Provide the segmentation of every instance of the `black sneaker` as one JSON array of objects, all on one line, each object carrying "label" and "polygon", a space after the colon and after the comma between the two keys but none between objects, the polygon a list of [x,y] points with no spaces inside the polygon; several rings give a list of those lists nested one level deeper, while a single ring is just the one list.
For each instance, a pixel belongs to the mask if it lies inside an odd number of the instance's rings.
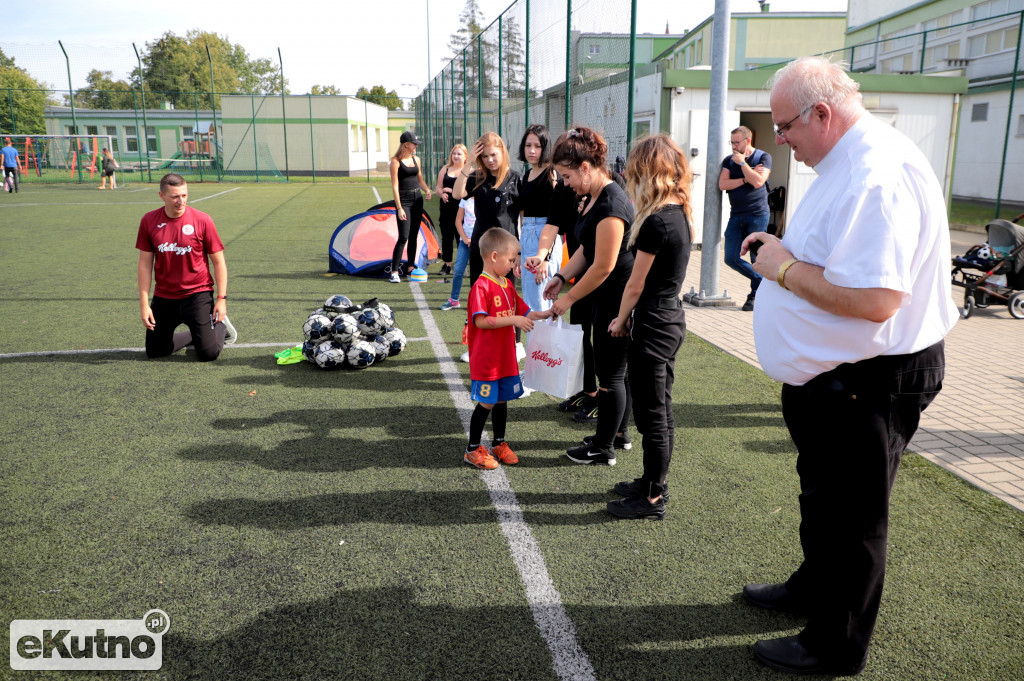
[{"label": "black sneaker", "polygon": [[[623,497],[638,497],[647,493],[647,483],[642,483],[639,477],[631,482],[627,481],[622,481],[615,484],[613,491]],[[670,498],[668,491],[667,483],[665,484],[665,490],[662,494],[661,500],[667,503]]]},{"label": "black sneaker", "polygon": [[743,311],[753,311],[754,307],[755,295],[752,293],[747,296],[746,300],[741,309]]},{"label": "black sneaker", "polygon": [[[616,434],[614,438],[613,445],[615,449],[630,450],[632,446],[631,439],[628,433],[624,433],[622,434]],[[583,443],[589,446],[592,444],[595,437],[594,435],[590,435],[583,438]]]},{"label": "black sneaker", "polygon": [[581,391],[558,404],[558,410],[562,412],[574,412],[579,409],[584,399],[589,397],[585,391]]},{"label": "black sneaker", "polygon": [[439,271],[439,276],[446,276],[452,274],[452,269],[448,264],[443,264]]},{"label": "black sneaker", "polygon": [[581,445],[567,450],[566,454],[569,459],[576,463],[587,465],[592,464],[614,466],[616,463],[614,449],[609,452],[595,451],[591,451],[590,445]]},{"label": "black sneaker", "polygon": [[582,423],[591,423],[597,421],[598,409],[598,396],[593,397],[587,396],[586,397],[574,414],[574,421]]},{"label": "black sneaker", "polygon": [[654,518],[658,520],[664,520],[666,507],[664,501],[660,499],[653,503],[643,496],[635,496],[607,503],[607,510],[614,516],[621,519],[631,519]]}]

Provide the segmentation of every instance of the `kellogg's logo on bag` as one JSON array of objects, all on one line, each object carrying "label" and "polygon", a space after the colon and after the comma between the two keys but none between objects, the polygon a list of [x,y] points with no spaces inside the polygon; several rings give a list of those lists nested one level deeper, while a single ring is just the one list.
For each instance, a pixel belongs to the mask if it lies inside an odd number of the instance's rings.
[{"label": "kellogg's logo on bag", "polygon": [[557,358],[549,357],[548,353],[543,351],[538,350],[533,352],[531,358],[536,361],[544,362],[550,367],[560,366],[564,360],[560,357]]}]

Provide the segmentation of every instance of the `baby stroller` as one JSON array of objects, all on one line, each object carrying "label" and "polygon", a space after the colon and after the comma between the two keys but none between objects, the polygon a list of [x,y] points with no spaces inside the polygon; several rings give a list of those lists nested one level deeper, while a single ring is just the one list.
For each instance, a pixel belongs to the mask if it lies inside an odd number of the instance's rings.
[{"label": "baby stroller", "polygon": [[1012,317],[1024,320],[1024,245],[1024,228],[1007,220],[996,219],[987,224],[988,243],[974,246],[964,255],[953,257],[952,284],[965,288],[964,303],[960,310],[962,318],[967,319],[976,308],[984,308],[992,304],[1006,304]]}]

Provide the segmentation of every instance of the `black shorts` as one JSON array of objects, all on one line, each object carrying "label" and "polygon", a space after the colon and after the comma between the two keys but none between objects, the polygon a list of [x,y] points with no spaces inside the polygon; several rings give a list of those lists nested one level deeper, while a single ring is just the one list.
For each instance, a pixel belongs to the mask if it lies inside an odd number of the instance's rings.
[{"label": "black shorts", "polygon": [[199,361],[209,361],[217,358],[223,347],[223,341],[216,332],[211,322],[214,303],[212,291],[203,291],[181,299],[168,299],[154,296],[151,303],[151,308],[155,321],[155,329],[146,331],[146,355],[152,358],[170,355],[174,349],[173,336],[178,326],[185,324],[191,333],[193,344]]}]

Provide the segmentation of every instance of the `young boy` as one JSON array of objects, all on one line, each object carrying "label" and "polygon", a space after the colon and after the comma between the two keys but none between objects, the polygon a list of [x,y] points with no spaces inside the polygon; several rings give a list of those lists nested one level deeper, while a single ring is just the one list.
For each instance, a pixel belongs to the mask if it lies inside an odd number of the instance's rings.
[{"label": "young boy", "polygon": [[[472,399],[478,403],[471,417],[469,439],[464,461],[480,469],[495,469],[502,463],[512,466],[520,461],[505,440],[507,417],[507,401],[521,396],[523,390],[515,348],[515,328],[532,331],[533,321],[550,317],[551,311],[531,311],[506,276],[512,270],[519,256],[519,242],[511,233],[499,228],[491,228],[484,233],[479,243],[484,270],[472,287],[468,301],[470,370]],[[492,435],[491,451],[481,444],[482,433],[488,414],[492,414]]]}]

